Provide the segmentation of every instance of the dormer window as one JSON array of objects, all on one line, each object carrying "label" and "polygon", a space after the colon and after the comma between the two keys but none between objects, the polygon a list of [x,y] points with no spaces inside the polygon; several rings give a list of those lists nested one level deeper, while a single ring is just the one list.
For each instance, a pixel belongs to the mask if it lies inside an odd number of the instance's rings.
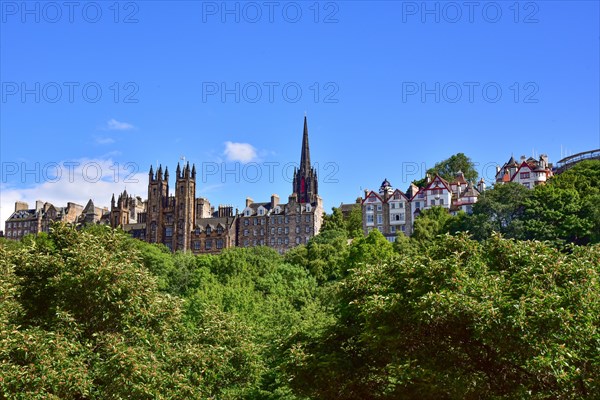
[{"label": "dormer window", "polygon": [[259,211],[259,215],[261,215],[261,217],[264,213],[264,209],[260,208]]},{"label": "dormer window", "polygon": [[311,206],[310,204],[306,204],[306,212],[310,212],[311,210]]},{"label": "dormer window", "polygon": [[251,212],[250,210],[246,210],[245,213],[245,215],[246,217],[250,216]]}]

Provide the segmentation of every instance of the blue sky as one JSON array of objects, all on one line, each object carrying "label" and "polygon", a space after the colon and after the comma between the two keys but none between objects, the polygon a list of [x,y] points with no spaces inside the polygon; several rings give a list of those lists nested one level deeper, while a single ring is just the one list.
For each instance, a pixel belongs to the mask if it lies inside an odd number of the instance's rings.
[{"label": "blue sky", "polygon": [[463,2],[163,2],[159,1],[107,2],[26,2],[1,1],[0,6],[0,165],[0,219],[5,221],[18,198],[33,203],[38,198],[63,205],[68,201],[83,202],[91,196],[97,205],[109,205],[111,194],[125,189],[146,198],[147,169],[158,162],[174,170],[181,157],[198,165],[197,195],[208,197],[212,204],[231,204],[242,209],[246,195],[260,202],[275,192],[285,198],[291,192],[291,163],[299,163],[303,115],[308,115],[312,162],[318,164],[321,194],[327,209],[355,199],[366,188],[377,188],[384,177],[403,190],[437,161],[462,151],[478,163],[480,174],[490,180],[494,166],[514,156],[546,153],[554,163],[564,154],[600,148],[599,90],[600,12],[597,1],[481,2],[471,8]]}]

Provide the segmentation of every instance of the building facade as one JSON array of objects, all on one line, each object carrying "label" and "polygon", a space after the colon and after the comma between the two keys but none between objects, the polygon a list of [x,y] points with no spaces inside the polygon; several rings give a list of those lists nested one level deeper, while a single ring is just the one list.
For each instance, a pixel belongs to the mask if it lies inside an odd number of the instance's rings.
[{"label": "building facade", "polygon": [[323,210],[322,200],[318,194],[318,182],[317,173],[311,165],[307,121],[305,116],[304,123],[300,164],[294,171],[292,190],[287,203],[281,203],[278,195],[272,194],[270,201],[257,203],[250,198],[246,198],[246,204],[239,217],[237,236],[238,240],[238,246],[247,247],[264,245],[275,249],[282,253],[298,245],[307,243],[309,239],[318,234],[322,224]]},{"label": "building facade", "polygon": [[519,163],[512,157],[501,167],[497,165],[495,179],[497,184],[501,184],[509,182],[515,182],[521,184],[526,187],[531,189],[540,184],[544,184],[549,178],[553,176],[552,165],[548,161],[548,155],[542,154],[537,160],[532,157],[528,158],[521,156]]},{"label": "building facade", "polygon": [[363,210],[363,230],[367,235],[372,229],[377,229],[391,242],[395,242],[397,234],[402,233],[408,236],[412,235],[412,217],[410,199],[399,189],[393,189],[389,181],[385,179],[380,186],[379,193],[371,192],[366,191],[362,204]]},{"label": "building facade", "polygon": [[85,207],[71,202],[67,203],[67,207],[57,207],[50,203],[37,200],[35,208],[30,209],[28,203],[19,201],[15,202],[15,210],[6,221],[5,226],[5,238],[18,240],[28,234],[35,234],[43,232],[49,232],[50,226],[56,222],[62,222],[80,225],[102,223],[108,224],[110,213],[107,208],[103,208],[95,207],[91,199]]},{"label": "building facade", "polygon": [[365,196],[362,201],[363,221],[363,232],[367,234],[374,229],[378,229],[390,242],[394,242],[398,234],[412,235],[414,222],[422,211],[435,207],[444,207],[452,214],[456,214],[461,211],[470,213],[481,192],[485,189],[485,184],[482,179],[475,188],[474,182],[467,182],[463,174],[460,170],[451,183],[436,175],[433,178],[427,174],[425,187],[419,188],[411,183],[405,194],[399,189],[394,190],[387,178],[383,181],[377,193],[373,191],[365,191]]}]

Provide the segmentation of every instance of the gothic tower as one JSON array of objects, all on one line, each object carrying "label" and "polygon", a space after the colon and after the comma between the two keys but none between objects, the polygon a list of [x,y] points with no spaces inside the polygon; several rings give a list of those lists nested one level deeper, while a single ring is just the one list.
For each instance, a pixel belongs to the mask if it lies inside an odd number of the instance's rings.
[{"label": "gothic tower", "polygon": [[125,225],[130,223],[130,206],[134,199],[128,196],[126,189],[122,194],[120,194],[117,201],[115,203],[115,198],[113,193],[111,204],[111,226],[114,228]]},{"label": "gothic tower", "polygon": [[294,172],[293,188],[293,192],[297,197],[298,203],[313,203],[317,200],[318,190],[317,175],[315,171],[311,166],[310,159],[310,153],[308,137],[307,119],[305,115],[304,120],[304,127],[302,145],[300,165]]},{"label": "gothic tower", "polygon": [[185,251],[191,248],[191,234],[194,227],[195,219],[195,196],[196,188],[195,184],[196,176],[196,170],[194,164],[191,169],[188,161],[182,171],[178,163],[176,174],[175,209],[175,217],[176,225],[173,237],[173,244],[172,248],[174,251],[179,250]]},{"label": "gothic tower", "polygon": [[151,165],[149,173],[148,196],[147,206],[146,229],[146,240],[152,243],[163,243],[164,237],[164,232],[163,209],[167,206],[169,192],[168,181],[168,166],[165,170],[165,174],[163,178],[162,164],[160,166],[155,176]]}]

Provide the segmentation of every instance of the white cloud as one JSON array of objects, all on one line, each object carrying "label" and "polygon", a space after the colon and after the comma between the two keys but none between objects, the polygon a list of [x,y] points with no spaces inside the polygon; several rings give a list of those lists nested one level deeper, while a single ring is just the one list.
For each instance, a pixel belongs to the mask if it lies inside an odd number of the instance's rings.
[{"label": "white cloud", "polygon": [[97,137],[95,141],[96,143],[102,145],[111,144],[115,143],[115,140],[113,138],[107,137]]},{"label": "white cloud", "polygon": [[238,161],[244,163],[255,161],[257,158],[257,152],[255,148],[251,145],[247,143],[238,143],[227,141],[225,144],[225,149],[223,154],[226,156],[228,161]]},{"label": "white cloud", "polygon": [[74,161],[58,163],[58,168],[54,165],[46,169],[42,165],[39,170],[40,183],[33,186],[21,187],[6,184],[1,186],[0,207],[0,229],[4,230],[4,225],[7,218],[13,213],[15,201],[27,201],[30,208],[35,208],[35,201],[40,200],[51,203],[58,207],[65,207],[69,201],[84,206],[91,197],[96,207],[109,207],[112,194],[116,195],[127,189],[128,193],[145,198],[147,193],[148,176],[146,171],[142,172],[135,165],[127,164],[128,168],[109,159],[82,159]]},{"label": "white cloud", "polygon": [[121,122],[114,119],[110,119],[107,123],[107,128],[110,130],[130,130],[135,128],[132,124],[125,122]]}]

